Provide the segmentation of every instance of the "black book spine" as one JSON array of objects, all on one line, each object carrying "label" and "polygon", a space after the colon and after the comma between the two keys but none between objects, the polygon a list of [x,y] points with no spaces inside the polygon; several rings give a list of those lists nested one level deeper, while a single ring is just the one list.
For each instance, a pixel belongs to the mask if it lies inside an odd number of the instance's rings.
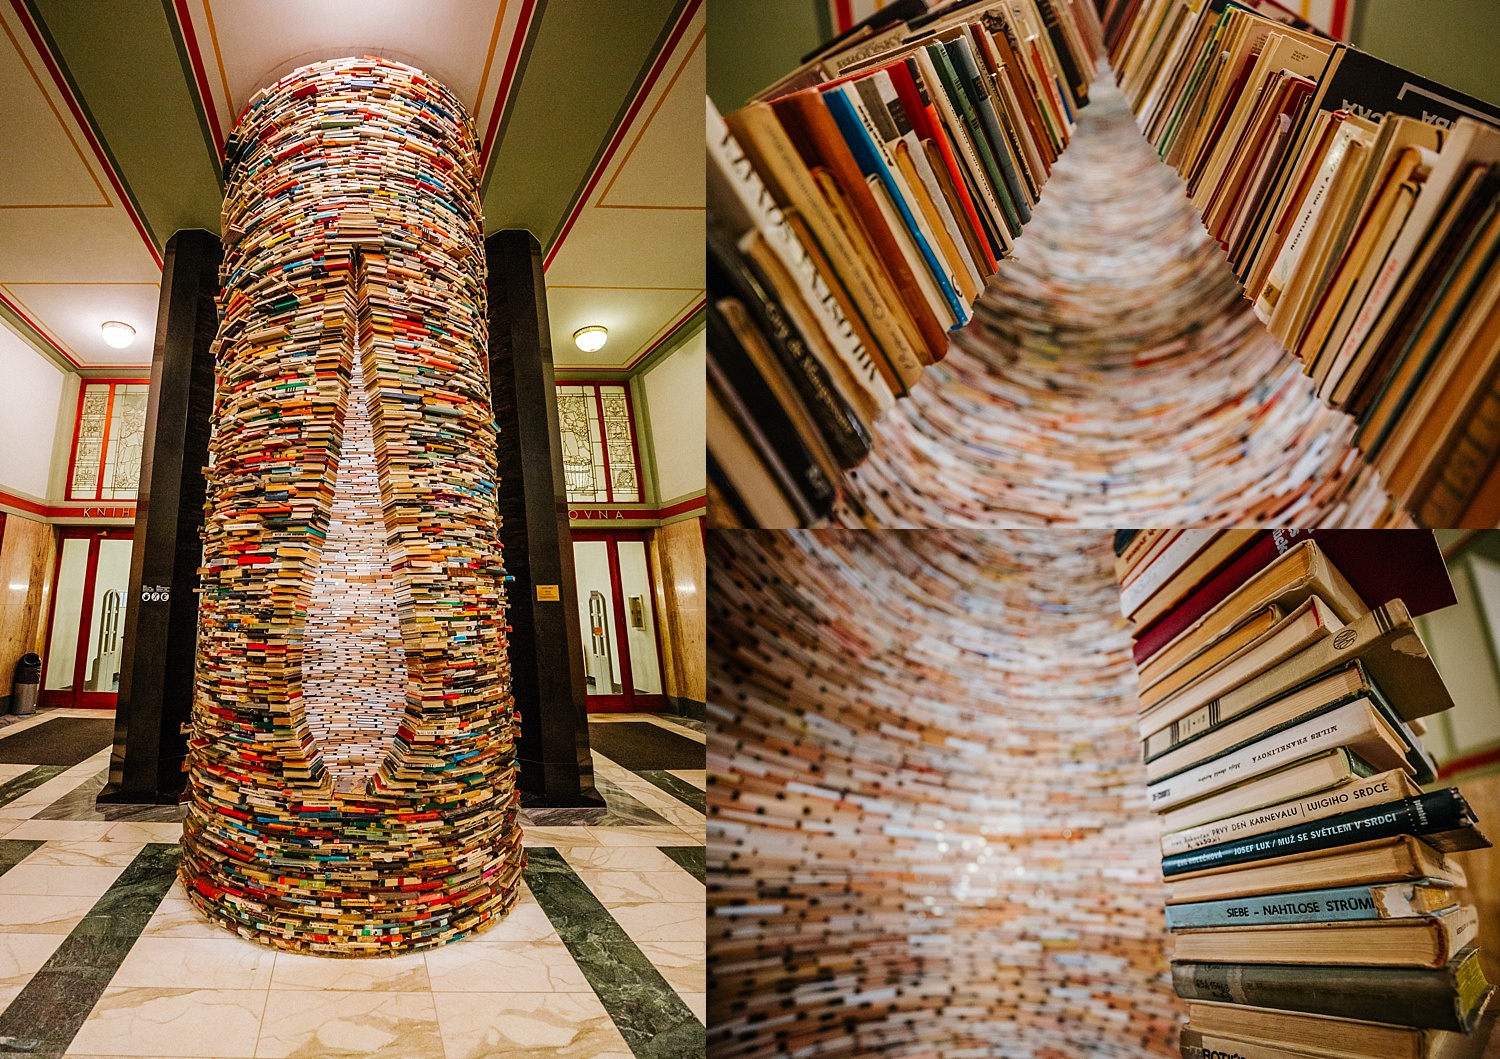
[{"label": "black book spine", "polygon": [[1118,557],[1122,555],[1132,539],[1141,531],[1137,529],[1119,529],[1114,532],[1113,544],[1114,554]]},{"label": "black book spine", "polygon": [[771,455],[778,460],[800,495],[811,521],[827,517],[837,497],[836,486],[826,476],[814,457],[803,444],[793,424],[736,339],[714,304],[710,302],[708,312],[709,370],[711,377],[719,377],[742,408],[742,414],[750,419]]},{"label": "black book spine", "polygon": [[1479,1005],[1463,1003],[1468,990],[1460,988],[1459,978],[1479,972],[1473,952],[1443,968],[1306,966],[1176,962],[1171,965],[1175,992],[1184,999],[1220,1002],[1420,1028],[1467,1032],[1472,1028]]},{"label": "black book spine", "polygon": [[1456,787],[1392,803],[1385,803],[1243,839],[1165,857],[1161,867],[1165,876],[1342,846],[1346,844],[1401,835],[1416,835],[1438,851],[1451,852],[1489,845],[1477,829],[1477,819]]},{"label": "black book spine", "polygon": [[1087,86],[1070,47],[1053,0],[1037,0],[1037,5],[1077,107],[1082,108],[1090,102]]},{"label": "black book spine", "polygon": [[708,286],[710,303],[728,295],[741,301],[778,359],[821,432],[837,464],[845,470],[856,466],[868,455],[871,445],[870,435],[835,387],[825,368],[790,321],[781,305],[774,299],[723,232],[711,225],[708,232]]}]

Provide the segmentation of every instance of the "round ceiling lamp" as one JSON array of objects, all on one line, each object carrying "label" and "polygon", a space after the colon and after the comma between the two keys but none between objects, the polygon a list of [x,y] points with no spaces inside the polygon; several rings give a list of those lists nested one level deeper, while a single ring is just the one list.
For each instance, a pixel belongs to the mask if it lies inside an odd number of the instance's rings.
[{"label": "round ceiling lamp", "polygon": [[582,328],[574,332],[573,336],[575,343],[579,349],[585,352],[594,352],[600,349],[605,345],[607,338],[607,328],[597,325],[590,325]]},{"label": "round ceiling lamp", "polygon": [[108,345],[114,348],[126,348],[132,343],[136,333],[134,328],[124,322],[111,320],[104,322],[101,326],[101,333],[104,340]]}]

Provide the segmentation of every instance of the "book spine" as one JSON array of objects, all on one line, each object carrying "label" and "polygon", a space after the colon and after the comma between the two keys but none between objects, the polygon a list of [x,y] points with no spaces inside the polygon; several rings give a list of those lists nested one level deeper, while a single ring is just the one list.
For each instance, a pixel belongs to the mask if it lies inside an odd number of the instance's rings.
[{"label": "book spine", "polygon": [[1117,558],[1123,558],[1128,547],[1133,540],[1143,532],[1137,529],[1119,529],[1114,532],[1113,541],[1114,552]]},{"label": "book spine", "polygon": [[[1242,683],[1215,699],[1194,708],[1192,699],[1169,699],[1154,719],[1149,715],[1142,720],[1144,752],[1149,759],[1205,734],[1254,707],[1265,703],[1346,660],[1358,657],[1378,641],[1403,628],[1411,628],[1411,621],[1401,600],[1393,600],[1358,618],[1333,636],[1322,638],[1296,655]],[[1160,722],[1175,713],[1170,721]]]},{"label": "book spine", "polygon": [[1204,929],[1233,926],[1258,926],[1309,923],[1364,921],[1411,917],[1428,914],[1415,907],[1416,890],[1420,884],[1400,883],[1375,886],[1353,886],[1172,905],[1166,907],[1167,926],[1171,930]]},{"label": "book spine", "polygon": [[1457,789],[1451,788],[1393,804],[1369,806],[1322,821],[1305,822],[1265,834],[1165,857],[1162,862],[1162,873],[1167,876],[1209,868],[1244,863],[1272,857],[1323,850],[1351,843],[1405,834],[1415,835],[1441,851],[1453,851],[1466,843],[1465,835],[1473,832],[1476,820]]},{"label": "book spine", "polygon": [[729,287],[729,291],[715,291],[716,295],[731,293],[737,295],[774,352],[822,431],[839,465],[847,469],[858,465],[869,452],[871,440],[863,425],[838,393],[821,362],[791,325],[780,305],[762,285],[737,252],[727,245],[727,240],[711,229],[708,234],[710,280],[718,279]]},{"label": "book spine", "polygon": [[1467,1030],[1456,1004],[1453,974],[1448,968],[1354,967],[1173,962],[1172,969],[1174,991],[1183,999],[1212,1001],[1430,1029]]},{"label": "book spine", "polygon": [[1135,580],[1121,591],[1120,605],[1123,616],[1130,619],[1150,597],[1206,547],[1210,544],[1219,531],[1205,530],[1185,530],[1137,576]]},{"label": "book spine", "polygon": [[1165,857],[1221,844],[1232,838],[1245,838],[1346,812],[1353,806],[1379,805],[1414,795],[1414,789],[1401,770],[1390,770],[1356,782],[1312,796],[1293,800],[1182,831],[1163,835],[1162,850]]},{"label": "book spine", "polygon": [[1268,772],[1281,765],[1326,749],[1348,746],[1367,760],[1372,756],[1365,750],[1380,739],[1374,711],[1367,700],[1361,699],[1305,721],[1273,736],[1249,745],[1233,754],[1213,759],[1187,771],[1148,786],[1148,804],[1158,812]]},{"label": "book spine", "polygon": [[1002,205],[1009,205],[1006,216],[1013,236],[1019,236],[1022,225],[1030,220],[1030,211],[1013,161],[993,103],[984,87],[976,59],[968,40],[962,37],[946,45],[961,85],[967,92],[976,120],[975,132],[988,140],[991,158],[995,161],[1008,201],[1002,200]]}]

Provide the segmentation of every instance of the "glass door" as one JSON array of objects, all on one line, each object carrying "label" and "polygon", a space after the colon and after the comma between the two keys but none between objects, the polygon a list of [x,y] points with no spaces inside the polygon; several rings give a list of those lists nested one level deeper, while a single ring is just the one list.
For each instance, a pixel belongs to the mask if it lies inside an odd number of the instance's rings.
[{"label": "glass door", "polygon": [[58,556],[43,673],[41,701],[44,705],[114,709],[119,685],[124,623],[131,562],[132,542],[130,531],[65,529],[62,534]]},{"label": "glass door", "polygon": [[589,712],[645,711],[665,709],[657,633],[657,617],[644,533],[619,532],[611,534],[575,533],[573,542]]}]

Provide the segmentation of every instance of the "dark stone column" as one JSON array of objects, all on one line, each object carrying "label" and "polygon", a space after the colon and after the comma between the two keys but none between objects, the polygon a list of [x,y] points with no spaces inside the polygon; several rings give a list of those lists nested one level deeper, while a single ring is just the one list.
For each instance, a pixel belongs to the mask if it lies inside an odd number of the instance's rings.
[{"label": "dark stone column", "polygon": [[202,469],[206,462],[214,386],[212,345],[217,329],[216,297],[222,248],[218,238],[205,230],[182,230],[167,243],[152,363],[126,616],[115,737],[108,782],[97,800],[110,803],[175,803],[186,783],[182,768],[191,713],[198,601],[197,594],[205,486]]},{"label": "dark stone column", "polygon": [[525,804],[541,806],[592,806],[604,804],[594,785],[587,724],[583,653],[561,451],[541,249],[529,230],[504,230],[487,238],[490,382],[499,435],[498,452],[500,535],[506,569],[515,578],[509,586],[509,647],[513,692],[520,714],[520,783]]}]

